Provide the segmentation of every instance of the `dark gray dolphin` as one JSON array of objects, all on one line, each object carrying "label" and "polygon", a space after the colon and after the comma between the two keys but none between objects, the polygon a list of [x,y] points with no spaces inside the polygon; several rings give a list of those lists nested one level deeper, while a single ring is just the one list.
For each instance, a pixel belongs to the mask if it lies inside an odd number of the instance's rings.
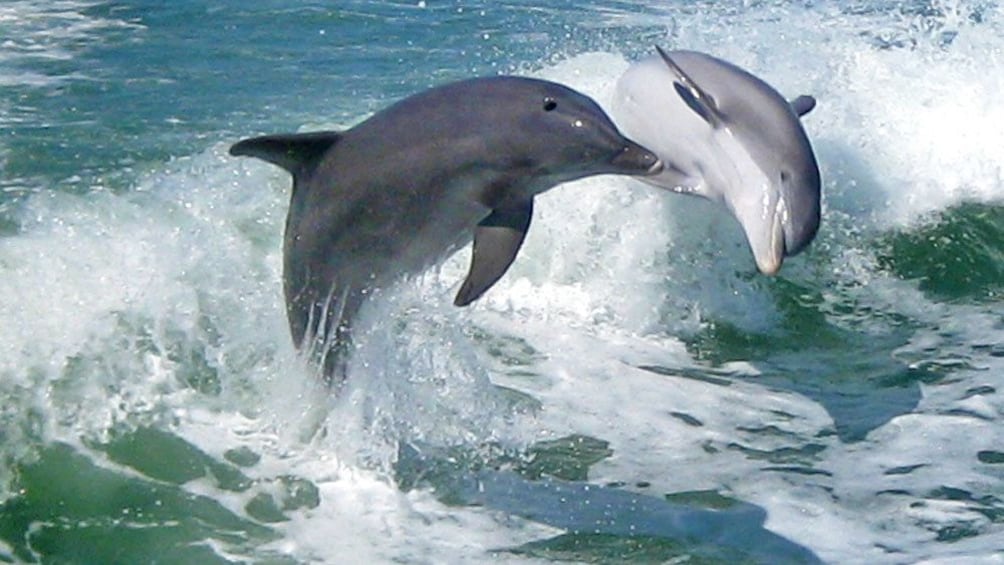
[{"label": "dark gray dolphin", "polygon": [[611,113],[626,134],[655,151],[666,165],[661,173],[644,180],[656,186],[722,202],[742,225],[759,270],[766,274],[776,274],[785,257],[799,253],[815,238],[820,222],[820,173],[810,142],[798,118],[814,108],[815,99],[802,95],[790,103],[763,80],[732,64],[703,53],[688,51],[665,52],[657,47],[658,55],[633,64],[619,80]]},{"label": "dark gray dolphin", "polygon": [[230,148],[230,154],[257,157],[283,167],[293,175],[293,189],[284,238],[284,283],[288,320],[295,345],[324,359],[325,375],[342,370],[352,319],[367,295],[408,275],[422,272],[474,238],[471,268],[453,303],[462,307],[477,299],[503,275],[516,256],[530,223],[534,196],[564,182],[596,174],[649,175],[661,171],[661,163],[652,152],[624,137],[593,100],[562,85],[530,78],[496,77],[467,80],[434,88],[398,102],[347,131],[273,135],[242,140]]}]

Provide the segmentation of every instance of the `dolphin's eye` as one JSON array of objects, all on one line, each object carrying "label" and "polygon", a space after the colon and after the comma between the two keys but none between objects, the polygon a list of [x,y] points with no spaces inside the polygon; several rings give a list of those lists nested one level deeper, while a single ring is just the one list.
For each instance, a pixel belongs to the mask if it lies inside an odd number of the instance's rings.
[{"label": "dolphin's eye", "polygon": [[790,175],[786,172],[788,171],[781,171],[780,176],[782,183],[786,183],[789,181]]},{"label": "dolphin's eye", "polygon": [[546,97],[543,102],[543,107],[544,111],[549,112],[554,110],[557,106],[557,102],[552,98]]}]

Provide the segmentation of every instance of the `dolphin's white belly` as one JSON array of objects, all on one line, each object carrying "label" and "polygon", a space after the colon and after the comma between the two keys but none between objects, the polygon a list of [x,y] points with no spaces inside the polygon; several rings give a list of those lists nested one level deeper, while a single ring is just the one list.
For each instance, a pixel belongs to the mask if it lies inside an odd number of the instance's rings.
[{"label": "dolphin's white belly", "polygon": [[663,161],[666,166],[661,174],[641,179],[650,184],[679,192],[696,194],[719,202],[736,185],[746,185],[754,177],[763,175],[752,158],[742,144],[728,130],[715,130],[690,109],[674,91],[673,79],[660,61],[648,60],[633,65],[619,80],[611,110],[611,117],[626,135],[654,151]]}]

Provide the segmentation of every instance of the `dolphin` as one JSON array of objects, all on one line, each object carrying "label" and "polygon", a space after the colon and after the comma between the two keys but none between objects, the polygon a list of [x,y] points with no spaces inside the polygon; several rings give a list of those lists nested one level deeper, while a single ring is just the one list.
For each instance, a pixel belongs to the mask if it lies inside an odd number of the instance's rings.
[{"label": "dolphin", "polygon": [[799,119],[815,107],[815,99],[802,95],[790,103],[763,80],[728,62],[703,53],[691,51],[666,52],[657,46],[658,55],[634,63],[618,80],[610,115],[629,137],[654,150],[664,163],[662,173],[641,179],[654,186],[721,202],[741,224],[759,270],[771,276],[780,270],[785,256],[792,256],[803,250],[815,237],[820,223],[820,174],[813,150]]},{"label": "dolphin", "polygon": [[516,256],[530,225],[535,196],[561,183],[597,174],[651,175],[660,172],[662,163],[654,153],[623,136],[594,100],[563,85],[531,78],[501,76],[466,80],[436,87],[399,101],[348,130],[269,135],[241,140],[230,148],[231,155],[258,157],[292,173],[293,189],[285,228],[283,278],[288,321],[294,344],[320,362],[329,384],[335,376],[343,378],[352,321],[365,298],[407,276],[422,272],[474,239],[470,269],[453,302],[462,307],[476,300],[504,274]]}]

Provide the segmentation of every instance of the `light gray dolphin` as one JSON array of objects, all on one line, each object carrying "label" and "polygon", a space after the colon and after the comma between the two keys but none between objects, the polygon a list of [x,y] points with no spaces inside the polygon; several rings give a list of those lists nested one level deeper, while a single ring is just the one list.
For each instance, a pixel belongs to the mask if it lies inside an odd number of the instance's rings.
[{"label": "light gray dolphin", "polygon": [[814,239],[820,223],[820,174],[812,148],[799,119],[816,105],[813,97],[801,96],[790,103],[767,83],[739,67],[706,54],[690,51],[666,52],[657,47],[658,55],[633,64],[618,81],[611,115],[627,136],[654,150],[665,164],[662,173],[642,180],[653,185],[722,202],[742,226],[760,272],[773,275],[781,268],[784,257],[797,254]]},{"label": "light gray dolphin", "polygon": [[366,296],[408,275],[422,272],[474,238],[471,267],[453,302],[460,307],[475,301],[503,275],[516,256],[530,224],[534,196],[564,182],[599,174],[649,175],[661,171],[662,164],[652,152],[623,136],[595,101],[565,86],[541,80],[516,77],[494,77],[466,80],[427,90],[388,107],[347,131],[270,135],[243,140],[229,148],[232,155],[254,156],[283,167],[293,175],[293,187],[284,240],[284,283],[288,320],[295,345],[322,360],[326,377],[344,376],[344,358],[353,319]]}]

